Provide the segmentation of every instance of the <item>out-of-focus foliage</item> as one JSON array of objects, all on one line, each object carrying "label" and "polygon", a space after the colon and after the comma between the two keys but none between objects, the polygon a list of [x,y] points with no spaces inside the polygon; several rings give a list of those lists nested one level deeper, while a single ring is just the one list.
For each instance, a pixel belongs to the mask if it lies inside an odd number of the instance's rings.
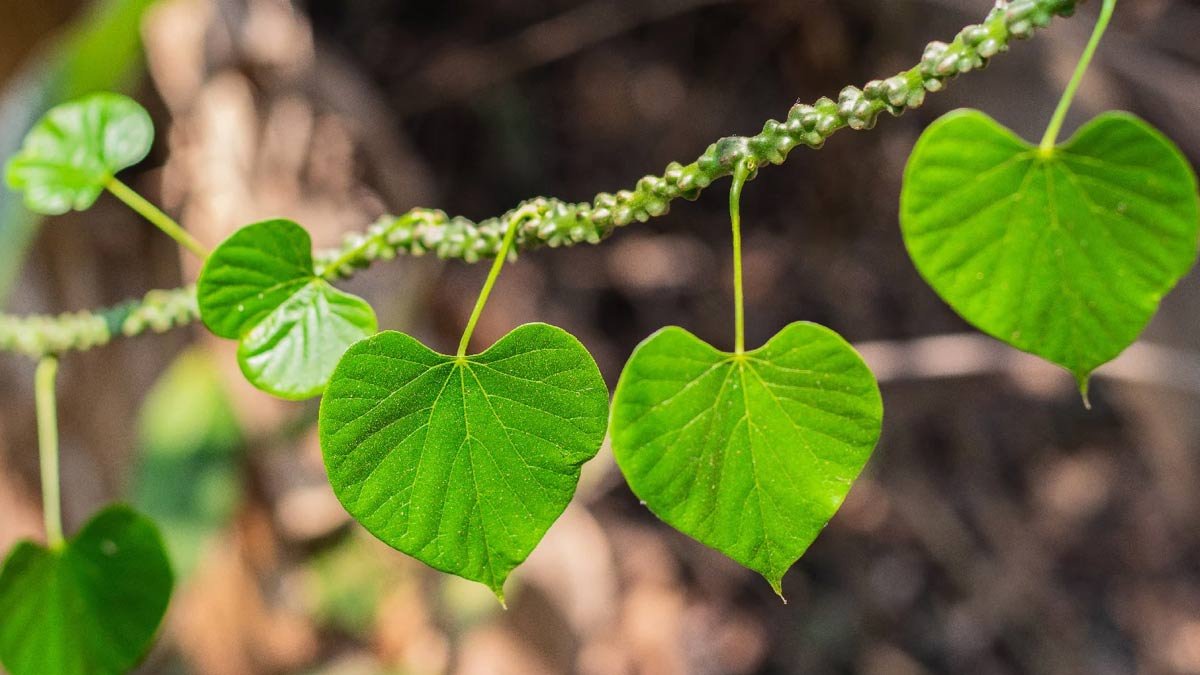
[{"label": "out-of-focus foliage", "polygon": [[73,209],[82,211],[90,208],[116,173],[141,161],[149,152],[154,136],[153,124],[147,111],[127,96],[106,92],[99,92],[53,107],[26,136],[21,151],[10,159],[6,168],[6,180],[10,188],[23,192],[26,206],[33,212],[45,215],[61,215]]},{"label": "out-of-focus foliage", "polygon": [[21,543],[9,554],[0,577],[0,659],[13,675],[123,675],[139,661],[146,652],[166,610],[173,585],[172,569],[155,523],[124,506],[112,506],[101,512],[62,547],[46,548],[30,542]]},{"label": "out-of-focus foliage", "polygon": [[228,394],[210,353],[199,350],[190,350],[181,354],[150,391],[139,414],[139,452],[136,470],[130,491],[132,500],[142,512],[160,524],[172,562],[180,577],[185,578],[196,565],[207,543],[230,520],[240,495],[241,435]]},{"label": "out-of-focus foliage", "polygon": [[[140,31],[142,15],[156,0],[99,0],[56,41],[33,57],[0,93],[0,157],[11,157],[19,148],[23,138],[45,111],[57,103],[99,90],[127,89],[136,79],[142,70],[142,59]],[[40,219],[22,206],[21,201],[5,195],[0,201],[0,305],[4,300],[20,269],[25,252]]]},{"label": "out-of-focus foliage", "polygon": [[360,638],[368,638],[376,618],[376,609],[380,599],[391,589],[405,580],[380,552],[386,550],[370,541],[365,535],[349,537],[339,544],[317,554],[308,563],[308,598],[314,617],[324,624]]}]

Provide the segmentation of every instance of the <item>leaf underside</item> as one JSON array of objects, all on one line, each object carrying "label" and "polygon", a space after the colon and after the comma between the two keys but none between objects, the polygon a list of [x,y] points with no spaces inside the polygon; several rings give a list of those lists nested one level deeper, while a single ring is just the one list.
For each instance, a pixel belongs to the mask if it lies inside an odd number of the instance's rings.
[{"label": "leaf underside", "polygon": [[154,129],[149,114],[137,103],[125,96],[109,93],[98,93],[52,108],[27,134],[21,151],[9,161],[6,174],[9,187],[23,192],[26,205],[32,211],[47,215],[58,215],[73,210],[85,210],[94,203],[110,179],[120,170],[136,164],[146,157],[153,143]]},{"label": "leaf underside", "polygon": [[238,359],[244,375],[257,387],[282,398],[301,399],[320,394],[339,358],[351,344],[374,333],[378,327],[372,307],[358,297],[339,291],[314,273],[310,236],[300,225],[288,220],[271,220],[244,227],[221,244],[207,260],[198,283],[197,295],[202,321],[218,336],[239,340]]},{"label": "leaf underside", "polygon": [[1177,149],[1151,126],[1128,114],[1108,113],[1095,118],[1047,156],[979,111],[956,111],[941,118],[925,131],[908,161],[901,201],[901,224],[905,243],[918,270],[935,291],[965,319],[989,335],[1069,369],[1084,387],[1090,373],[1132,343],[1151,319],[1161,299],[1193,265],[1197,251],[1198,206],[1195,175]]},{"label": "leaf underside", "polygon": [[62,550],[52,551],[27,541],[18,545],[9,556],[0,575],[0,660],[11,675],[123,675],[139,662],[148,649],[165,612],[174,581],[161,538],[153,523],[124,506],[113,506],[96,515]]},{"label": "leaf underside", "polygon": [[654,334],[636,349],[619,380],[614,398],[611,432],[614,455],[632,489],[658,517],[677,529],[762,574],[779,593],[783,575],[806,550],[839,507],[876,444],[881,429],[882,405],[876,381],[857,353],[839,335],[817,324],[801,322],[789,325],[764,346],[739,356],[719,351],[679,327],[668,327]]},{"label": "leaf underside", "polygon": [[440,570],[486,584],[502,599],[502,585],[511,571],[524,560],[567,505],[576,490],[581,465],[595,455],[603,440],[607,419],[607,388],[593,359],[572,335],[547,324],[528,324],[515,329],[483,353],[460,359],[434,352],[410,336],[388,331],[352,346],[336,369],[320,406],[320,438],[329,479],[342,505],[370,532],[389,545]]}]

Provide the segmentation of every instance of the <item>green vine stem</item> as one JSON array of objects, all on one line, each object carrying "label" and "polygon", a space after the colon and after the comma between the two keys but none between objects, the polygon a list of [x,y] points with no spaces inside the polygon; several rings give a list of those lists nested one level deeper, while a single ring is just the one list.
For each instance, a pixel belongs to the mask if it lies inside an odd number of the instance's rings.
[{"label": "green vine stem", "polygon": [[1052,116],[1039,147],[1041,155],[1048,155],[1053,152],[1060,130],[1078,89],[1112,17],[1115,8],[1116,0],[1103,0],[1097,23],[1072,76]]},{"label": "green vine stem", "polygon": [[52,355],[40,359],[35,376],[35,392],[44,518],[47,541],[52,550],[60,548],[64,542],[61,511],[56,393],[56,382],[58,359]]},{"label": "green vine stem", "polygon": [[169,216],[134,190],[113,176],[105,186],[107,190],[132,209],[202,260],[207,258],[209,251]]},{"label": "green vine stem", "polygon": [[744,185],[756,169],[751,160],[743,160],[736,166],[732,179],[729,198],[729,205],[732,235],[735,318],[735,354],[740,355],[745,351],[745,332],[741,232],[740,201]]},{"label": "green vine stem", "polygon": [[[513,251],[599,242],[617,228],[666,214],[672,201],[680,198],[693,200],[714,181],[727,176],[744,160],[758,167],[783,163],[791,150],[801,145],[817,149],[840,128],[871,129],[884,111],[894,116],[923,104],[927,92],[939,92],[953,77],[980,68],[992,57],[1007,50],[1012,40],[1029,38],[1036,29],[1047,26],[1055,16],[1071,16],[1081,0],[999,0],[982,23],[964,27],[951,43],[930,42],[917,65],[892,77],[842,89],[836,101],[824,97],[812,104],[796,103],[783,121],[769,120],[757,136],[728,136],[711,145],[697,160],[686,166],[673,161],[660,176],[645,176],[632,189],[597,195],[592,202],[570,203],[544,196],[528,200],[509,212],[477,223],[433,209],[415,209],[401,216],[386,216],[367,228],[366,232],[349,234],[340,247],[316,254],[317,274],[327,279],[345,278],[379,260],[389,260],[401,254],[418,256],[429,253],[470,263],[495,256],[502,246],[508,226],[519,213],[528,214],[513,231]],[[118,331],[100,332],[95,318],[106,315],[102,310],[89,319],[87,313],[34,321],[0,315],[0,350],[20,351],[34,356],[69,349],[85,349],[105,343]],[[54,335],[58,349],[40,349],[44,336]],[[6,331],[38,330],[39,335],[14,337]],[[194,312],[180,324],[197,318]],[[141,333],[119,330],[124,336]]]}]

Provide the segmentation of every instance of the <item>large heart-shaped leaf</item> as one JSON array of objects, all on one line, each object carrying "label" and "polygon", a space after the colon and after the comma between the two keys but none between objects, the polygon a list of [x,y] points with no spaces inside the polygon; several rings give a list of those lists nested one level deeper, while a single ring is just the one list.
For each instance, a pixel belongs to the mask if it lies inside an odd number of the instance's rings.
[{"label": "large heart-shaped leaf", "polygon": [[660,329],[637,348],[623,371],[614,396],[611,433],[614,456],[634,492],[663,521],[762,574],[779,593],[784,572],[802,555],[837,510],[878,442],[883,406],[875,378],[854,349],[833,331],[809,322],[792,323],[761,348],[738,355],[717,350],[679,327]]},{"label": "large heart-shaped leaf", "polygon": [[574,337],[558,328],[541,323],[518,327],[480,355],[459,357],[437,354],[413,338],[397,332],[385,332],[352,346],[336,368],[320,407],[320,438],[329,479],[341,503],[366,529],[391,546],[438,569],[486,584],[501,598],[504,580],[529,554],[574,495],[582,464],[595,455],[603,440],[607,419],[608,390],[592,357]]},{"label": "large heart-shaped leaf", "polygon": [[6,172],[8,184],[14,189],[22,191],[29,210],[48,215],[64,214],[72,209],[84,210],[90,207],[118,171],[138,163],[147,155],[153,142],[154,130],[149,114],[133,100],[119,94],[97,93],[53,108],[27,133],[22,150],[9,161]]},{"label": "large heart-shaped leaf", "polygon": [[282,398],[301,399],[320,394],[339,359],[350,345],[377,331],[376,317],[370,305],[358,297],[339,291],[315,274],[310,235],[300,225],[288,220],[272,220],[246,226],[224,241],[207,259],[196,287],[201,319],[214,334],[239,341],[238,359],[244,374],[256,387]]},{"label": "large heart-shaped leaf", "polygon": [[20,542],[8,557],[0,574],[0,662],[13,675],[123,675],[145,655],[167,608],[174,580],[159,534],[153,523],[126,507],[116,505],[101,512],[61,549],[49,550],[30,542]]},{"label": "large heart-shaped leaf", "polygon": [[1198,208],[1196,176],[1176,147],[1150,126],[1129,114],[1107,113],[1089,122],[1064,144],[1045,154],[979,111],[954,111],[927,128],[911,155],[905,176],[900,215],[904,240],[920,274],[963,318],[990,335],[1069,369],[1084,387],[1092,370],[1113,358],[1135,340],[1155,312],[1163,295],[1193,266],[1197,253]]}]

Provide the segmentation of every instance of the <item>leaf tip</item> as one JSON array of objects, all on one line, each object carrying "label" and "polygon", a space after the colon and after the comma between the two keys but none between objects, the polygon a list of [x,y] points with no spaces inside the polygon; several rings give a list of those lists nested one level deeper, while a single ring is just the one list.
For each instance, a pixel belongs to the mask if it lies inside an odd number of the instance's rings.
[{"label": "leaf tip", "polygon": [[502,576],[497,577],[493,577],[487,580],[480,580],[483,584],[489,588],[503,609],[507,610],[508,608],[504,591],[504,585],[507,580],[511,570],[504,572]]},{"label": "leaf tip", "polygon": [[787,605],[787,600],[782,591],[782,574],[777,574],[779,575],[764,576],[777,596],[779,597],[783,604]]},{"label": "leaf tip", "polygon": [[1085,409],[1090,410],[1092,409],[1092,405],[1090,401],[1089,391],[1090,379],[1090,373],[1076,373],[1076,380],[1079,392]]}]

